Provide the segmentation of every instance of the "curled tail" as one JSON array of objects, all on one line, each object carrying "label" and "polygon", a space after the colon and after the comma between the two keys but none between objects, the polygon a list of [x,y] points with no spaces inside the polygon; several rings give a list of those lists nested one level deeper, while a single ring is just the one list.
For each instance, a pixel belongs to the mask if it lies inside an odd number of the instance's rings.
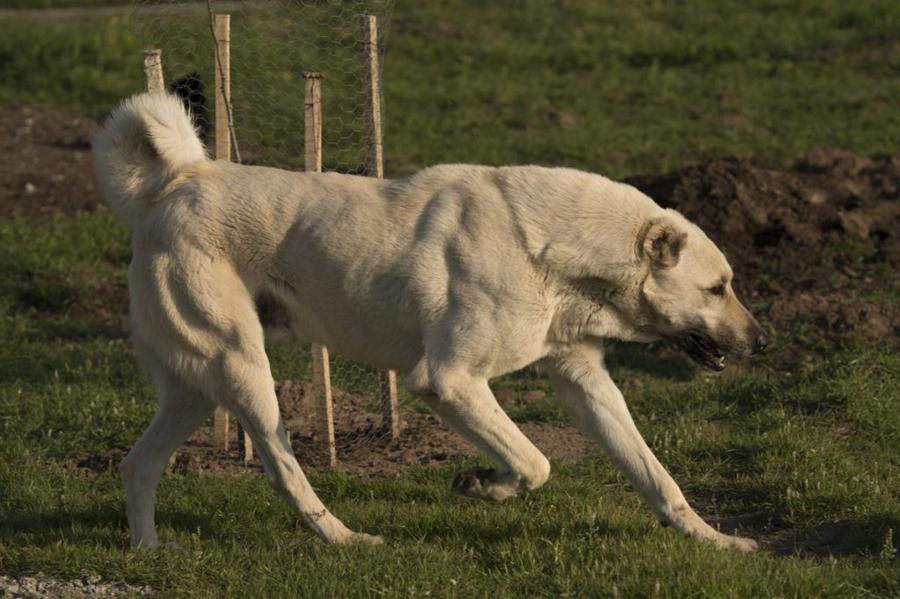
[{"label": "curled tail", "polygon": [[199,161],[208,160],[206,152],[180,99],[173,95],[155,93],[134,96],[125,101],[110,115],[92,141],[92,149],[97,176],[106,202],[121,223],[133,228],[143,215],[148,206],[157,200],[164,187],[186,167]]}]

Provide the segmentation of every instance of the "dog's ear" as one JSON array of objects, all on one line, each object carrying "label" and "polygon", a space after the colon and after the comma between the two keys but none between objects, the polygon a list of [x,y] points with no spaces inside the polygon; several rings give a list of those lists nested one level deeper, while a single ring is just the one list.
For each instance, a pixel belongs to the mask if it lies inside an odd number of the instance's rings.
[{"label": "dog's ear", "polygon": [[666,218],[657,218],[647,222],[643,228],[643,234],[640,244],[640,251],[649,259],[652,266],[656,268],[672,268],[678,263],[680,253],[686,241],[687,235],[675,222]]}]

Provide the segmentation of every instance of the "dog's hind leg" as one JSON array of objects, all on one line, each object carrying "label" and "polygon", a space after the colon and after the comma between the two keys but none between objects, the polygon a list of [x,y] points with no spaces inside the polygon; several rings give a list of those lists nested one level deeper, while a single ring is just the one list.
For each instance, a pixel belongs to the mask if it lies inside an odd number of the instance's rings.
[{"label": "dog's hind leg", "polygon": [[486,379],[468,374],[461,368],[442,367],[429,374],[427,364],[423,359],[413,370],[405,381],[408,388],[422,397],[444,422],[485,454],[501,467],[494,469],[473,469],[458,474],[451,485],[455,491],[466,496],[500,501],[543,485],[550,476],[550,462],[531,442],[500,407],[489,387]]},{"label": "dog's hind leg", "polygon": [[733,547],[745,552],[753,551],[757,544],[752,540],[720,533],[704,522],[688,504],[680,489],[646,444],[631,418],[623,397],[603,365],[603,356],[600,348],[592,345],[582,345],[568,350],[565,354],[547,361],[556,390],[557,401],[567,410],[577,426],[600,443],[613,461],[625,474],[633,486],[649,504],[651,508],[662,523],[669,524],[682,533],[714,544],[720,547]]},{"label": "dog's hind leg", "polygon": [[[129,273],[135,341],[141,355],[151,362],[164,360],[183,380],[202,392],[208,404],[223,405],[236,416],[250,435],[264,465],[269,482],[313,531],[326,541],[333,543],[378,543],[378,537],[353,532],[326,509],[309,484],[292,451],[282,424],[268,360],[265,352],[263,332],[252,297],[244,281],[228,262],[181,249],[177,255],[156,254],[147,260],[134,259]],[[154,466],[161,470],[178,437],[184,437],[211,408],[204,406],[204,412],[182,414],[174,407],[162,414],[147,433],[148,441],[136,448],[137,457],[152,452]],[[148,543],[156,538],[146,528],[148,507],[139,501],[137,539]],[[125,469],[136,467],[140,460],[134,459]],[[153,451],[143,449],[148,443]]]},{"label": "dog's hind leg", "polygon": [[164,369],[160,368],[151,373],[158,398],[159,406],[152,422],[120,465],[126,494],[128,520],[131,531],[131,543],[133,547],[155,547],[158,542],[154,519],[156,488],[173,452],[188,436],[202,424],[212,411],[213,405]]},{"label": "dog's hind leg", "polygon": [[[340,544],[358,543],[377,544],[381,542],[380,537],[352,531],[328,510],[317,496],[305,476],[293,453],[283,426],[267,358],[262,350],[252,352],[242,349],[224,355],[217,363],[216,374],[223,402],[235,415],[252,438],[255,448],[260,454],[269,482],[279,494],[315,533],[326,542]],[[262,332],[260,328],[258,346],[262,348]]]}]

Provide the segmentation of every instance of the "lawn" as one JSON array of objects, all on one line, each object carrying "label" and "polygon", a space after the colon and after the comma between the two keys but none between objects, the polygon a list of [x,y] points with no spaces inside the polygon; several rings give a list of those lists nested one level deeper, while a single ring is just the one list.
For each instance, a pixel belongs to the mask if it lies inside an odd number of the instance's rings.
[{"label": "lawn", "polygon": [[[807,322],[778,332],[780,344],[804,355],[788,370],[774,357],[743,363],[723,376],[706,376],[660,348],[617,347],[609,360],[643,435],[700,513],[723,528],[760,539],[764,549],[750,557],[716,550],[661,528],[605,456],[566,465],[557,464],[547,486],[499,505],[463,500],[448,489],[454,470],[484,461],[470,460],[368,479],[340,472],[315,471],[310,478],[325,503],[351,527],[386,537],[383,547],[325,547],[306,531],[259,474],[168,474],[159,488],[160,537],[179,548],[130,552],[121,491],[115,468],[90,474],[73,467],[79,456],[131,445],[154,413],[153,394],[135,362],[119,319],[102,301],[122,295],[130,252],[127,235],[104,209],[73,216],[4,220],[0,233],[0,575],[43,575],[65,580],[98,575],[108,580],[150,585],[165,596],[426,596],[897,597],[900,592],[896,545],[900,544],[900,356],[895,339],[873,344],[852,336],[812,337]],[[565,164],[619,176],[661,171],[733,153],[786,162],[810,147],[833,144],[866,155],[897,154],[900,124],[895,98],[900,96],[900,8],[895,2],[714,2],[614,2],[517,3],[399,2],[393,12],[384,65],[388,174],[446,161]],[[141,88],[139,48],[126,19],[88,17],[71,21],[0,18],[0,103],[48,106],[99,117],[124,96]],[[510,409],[515,420],[557,423],[563,418],[550,398]],[[290,348],[272,347],[276,379],[303,378],[307,367]],[[544,381],[527,377],[494,381],[495,388],[547,388]],[[896,302],[896,279],[885,282],[884,302]],[[263,122],[262,141],[279,129]]]}]

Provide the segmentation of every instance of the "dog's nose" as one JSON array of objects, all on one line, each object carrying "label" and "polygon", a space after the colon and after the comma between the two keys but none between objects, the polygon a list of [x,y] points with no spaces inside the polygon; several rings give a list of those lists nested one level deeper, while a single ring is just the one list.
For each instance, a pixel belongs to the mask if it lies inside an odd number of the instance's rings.
[{"label": "dog's nose", "polygon": [[757,352],[761,352],[769,345],[770,341],[769,337],[765,333],[761,333],[756,337],[755,344],[756,345],[755,350]]}]

